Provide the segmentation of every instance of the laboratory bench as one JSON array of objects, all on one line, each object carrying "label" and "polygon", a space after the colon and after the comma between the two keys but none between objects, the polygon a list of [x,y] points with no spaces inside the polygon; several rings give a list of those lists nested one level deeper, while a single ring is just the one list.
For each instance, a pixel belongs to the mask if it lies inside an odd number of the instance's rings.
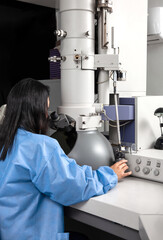
[{"label": "laboratory bench", "polygon": [[158,182],[137,178],[131,176],[121,180],[117,185],[117,186],[105,194],[100,196],[94,197],[85,202],[79,203],[66,208],[65,211],[65,215],[72,219],[76,220],[83,223],[127,240],[159,240],[163,239],[163,184]]}]

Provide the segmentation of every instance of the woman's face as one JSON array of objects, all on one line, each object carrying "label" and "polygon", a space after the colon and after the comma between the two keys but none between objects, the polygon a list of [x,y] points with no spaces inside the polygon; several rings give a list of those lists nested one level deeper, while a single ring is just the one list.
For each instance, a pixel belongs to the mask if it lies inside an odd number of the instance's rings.
[{"label": "woman's face", "polygon": [[47,101],[47,108],[49,109],[50,104],[50,100],[48,96]]},{"label": "woman's face", "polygon": [[46,116],[48,119],[48,111],[50,104],[50,100],[48,96],[47,101],[47,109]]}]

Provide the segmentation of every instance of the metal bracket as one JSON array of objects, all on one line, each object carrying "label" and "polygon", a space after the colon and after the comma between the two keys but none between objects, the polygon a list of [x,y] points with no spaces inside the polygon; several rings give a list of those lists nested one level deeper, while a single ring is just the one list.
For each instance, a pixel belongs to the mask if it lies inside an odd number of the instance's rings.
[{"label": "metal bracket", "polygon": [[102,122],[101,117],[100,115],[95,115],[91,116],[81,116],[78,118],[79,122],[79,128],[83,130],[86,129],[90,128],[94,128],[101,127],[102,126]]},{"label": "metal bracket", "polygon": [[120,66],[119,68],[119,55],[115,54],[95,54],[94,62],[94,66],[95,70],[98,68],[100,68],[104,70],[110,71],[111,70],[119,70]]}]

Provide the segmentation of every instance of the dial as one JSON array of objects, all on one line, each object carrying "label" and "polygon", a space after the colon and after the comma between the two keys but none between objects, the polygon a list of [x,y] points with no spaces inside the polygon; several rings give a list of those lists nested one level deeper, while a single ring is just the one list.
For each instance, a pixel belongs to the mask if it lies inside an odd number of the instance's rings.
[{"label": "dial", "polygon": [[150,173],[150,169],[148,167],[144,167],[146,168],[143,168],[143,173],[147,175],[148,174]]},{"label": "dial", "polygon": [[140,164],[141,163],[141,159],[139,158],[137,158],[136,161],[137,164]]},{"label": "dial", "polygon": [[136,172],[139,172],[140,171],[140,167],[138,166],[136,166],[135,169]]}]

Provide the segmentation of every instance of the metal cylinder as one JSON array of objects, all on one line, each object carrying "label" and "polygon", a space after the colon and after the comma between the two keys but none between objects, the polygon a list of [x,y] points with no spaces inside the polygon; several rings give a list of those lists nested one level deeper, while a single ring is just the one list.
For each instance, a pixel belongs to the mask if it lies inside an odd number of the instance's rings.
[{"label": "metal cylinder", "polygon": [[60,6],[59,10],[60,18],[60,29],[64,30],[67,34],[66,37],[61,40],[61,56],[67,57],[65,62],[61,61],[61,101],[62,105],[58,111],[70,115],[77,120],[77,118],[81,113],[86,114],[89,112],[96,112],[92,106],[94,102],[94,70],[85,70],[81,69],[82,55],[91,56],[94,54],[94,22],[95,0],[84,0],[80,1],[76,0],[60,0]]},{"label": "metal cylinder", "polygon": [[[106,16],[108,25],[107,24],[108,31],[107,29],[108,39],[108,43],[107,47],[104,48],[103,45],[103,39],[102,39],[104,34],[102,34],[103,30],[103,13],[101,12],[99,13],[98,24],[98,53],[101,54],[112,54],[113,52],[113,50],[111,46],[112,39],[111,38],[111,24],[112,26],[111,19],[109,11]],[[110,87],[109,72],[107,71],[101,70],[99,74],[98,83],[99,102],[105,104],[109,104],[109,85]],[[110,28],[110,32],[109,30]]]}]

